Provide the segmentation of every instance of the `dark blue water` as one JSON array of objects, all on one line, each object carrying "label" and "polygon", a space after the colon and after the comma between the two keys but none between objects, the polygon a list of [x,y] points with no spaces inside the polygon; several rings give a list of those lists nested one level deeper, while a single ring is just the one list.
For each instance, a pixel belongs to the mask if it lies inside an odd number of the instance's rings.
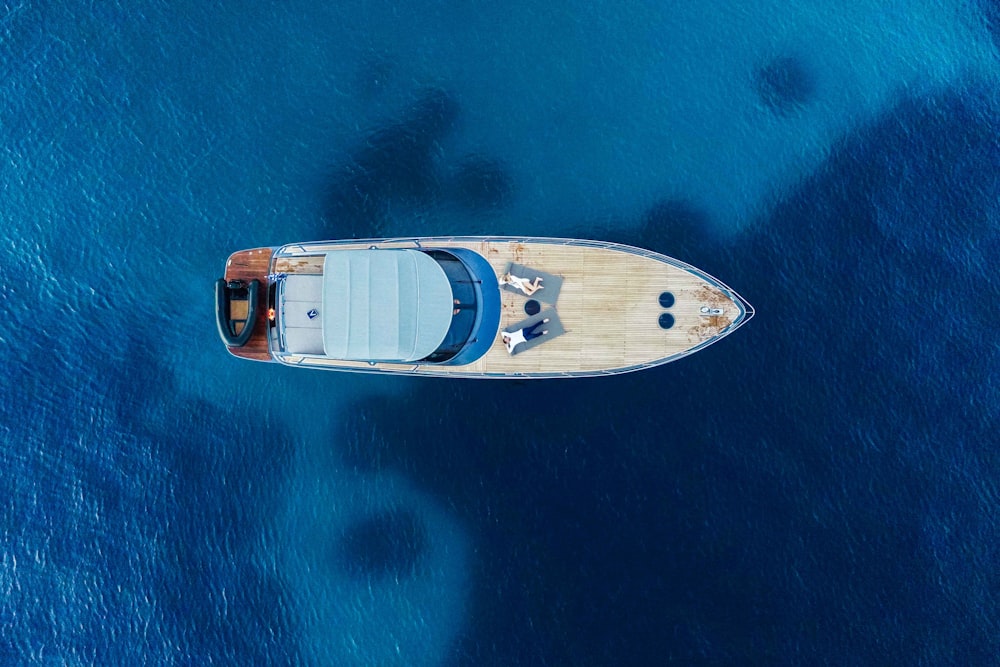
[{"label": "dark blue water", "polygon": [[[981,3],[912,3],[902,12],[875,2],[850,10],[833,3],[689,3],[600,8],[588,3],[280,3],[247,9],[239,3],[0,3],[0,282],[6,318],[0,332],[0,540],[0,664],[611,665],[681,664],[1000,665],[1000,448],[1000,340],[995,329],[1000,243],[1000,9]],[[679,257],[721,277],[752,301],[759,315],[730,339],[676,364],[623,377],[551,382],[483,382],[353,377],[240,362],[225,354],[212,324],[211,285],[233,249],[318,238],[446,233],[561,234],[631,242]]]}]

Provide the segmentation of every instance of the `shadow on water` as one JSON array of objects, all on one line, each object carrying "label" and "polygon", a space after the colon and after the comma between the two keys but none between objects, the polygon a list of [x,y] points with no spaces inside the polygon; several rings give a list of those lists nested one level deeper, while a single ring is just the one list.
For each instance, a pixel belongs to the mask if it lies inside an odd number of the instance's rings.
[{"label": "shadow on water", "polygon": [[676,197],[662,199],[651,206],[644,214],[639,229],[638,245],[663,253],[689,263],[710,272],[717,270],[721,273],[725,273],[725,264],[719,261],[719,247],[713,240],[710,230],[714,227],[713,221],[708,213],[691,200]]},{"label": "shadow on water", "polygon": [[169,491],[152,519],[166,527],[157,577],[158,596],[169,628],[176,628],[178,645],[205,660],[259,665],[297,652],[291,597],[275,573],[261,570],[261,541],[271,517],[282,507],[281,490],[293,455],[290,438],[278,428],[254,418],[247,406],[218,405],[199,398],[187,397],[163,383],[171,375],[147,355],[137,351],[130,355],[135,363],[124,383],[116,381],[116,391],[131,392],[130,406],[118,416],[131,433],[148,442],[169,480]]},{"label": "shadow on water", "polygon": [[979,0],[977,6],[984,25],[989,33],[997,50],[1000,50],[1000,0]]},{"label": "shadow on water", "polygon": [[638,225],[632,220],[611,218],[602,220],[591,220],[571,228],[570,235],[578,238],[599,239],[649,249],[681,260],[714,274],[725,275],[731,265],[732,241],[716,237],[712,230],[715,224],[710,215],[692,199],[676,196],[659,198],[643,212]]},{"label": "shadow on water", "polygon": [[331,185],[326,196],[325,217],[337,231],[336,237],[380,236],[390,212],[420,210],[432,206],[442,196],[436,152],[439,142],[454,129],[460,111],[457,102],[451,95],[441,89],[431,89],[421,94],[413,105],[403,112],[400,119],[372,132],[343,164],[336,166],[330,178]]},{"label": "shadow on water", "polygon": [[[273,472],[287,468],[290,448],[276,434],[251,428],[247,414],[220,412],[218,406],[191,400],[185,407],[188,429],[184,436],[164,439],[173,454],[169,466],[182,485],[175,491],[179,516],[198,517],[190,522],[179,522],[177,540],[167,548],[172,566],[164,574],[164,599],[176,625],[189,637],[214,636],[226,638],[218,649],[199,647],[200,652],[218,651],[221,658],[233,650],[252,659],[269,660],[284,646],[268,646],[259,639],[268,635],[281,638],[275,627],[294,636],[290,619],[283,616],[293,607],[288,595],[274,575],[262,572],[250,565],[256,559],[269,510],[274,508],[276,499],[265,485],[273,481]],[[234,429],[220,453],[218,434],[220,421],[245,424]],[[232,617],[219,616],[221,609],[231,608]],[[254,439],[262,446],[246,446]],[[260,470],[272,473],[262,477]],[[206,515],[205,506],[213,508]]]},{"label": "shadow on water", "polygon": [[395,579],[412,576],[416,573],[427,547],[426,528],[414,512],[403,509],[394,509],[372,515],[348,528],[337,548],[338,561],[343,570],[355,578],[388,577]]},{"label": "shadow on water", "polygon": [[470,155],[460,161],[454,169],[451,179],[449,194],[459,205],[473,213],[481,213],[495,211],[508,205],[514,194],[514,182],[506,166],[500,160],[477,155]]},{"label": "shadow on water", "polygon": [[[324,215],[332,228],[324,237],[378,237],[395,235],[394,224],[408,217],[419,216],[442,206],[451,206],[469,219],[493,215],[511,204],[516,194],[515,181],[507,165],[502,160],[479,154],[469,154],[450,165],[441,145],[457,127],[460,106],[453,97],[441,89],[431,89],[418,95],[416,102],[401,113],[401,118],[370,133],[342,164],[336,166],[329,178]],[[383,76],[381,60],[375,59],[365,77],[380,81]]]},{"label": "shadow on water", "polygon": [[1000,456],[988,445],[996,432],[1000,351],[984,331],[983,305],[1000,299],[1000,284],[984,259],[998,252],[1000,171],[975,167],[1000,164],[1000,107],[994,93],[971,84],[927,99],[906,99],[835,146],[829,159],[776,205],[720,262],[718,249],[698,238],[699,210],[677,199],[653,206],[636,241],[656,247],[661,224],[686,237],[685,257],[715,257],[713,269],[755,303],[759,317],[730,339],[676,364],[628,376],[563,382],[420,382],[421,389],[399,398],[363,398],[353,410],[378,446],[349,448],[347,463],[364,470],[399,469],[459,511],[474,533],[478,559],[471,629],[455,647],[452,664],[697,664],[831,661],[982,664],[998,653],[1000,590],[976,563],[992,562],[1000,530],[983,500],[1000,471]]},{"label": "shadow on water", "polygon": [[[22,403],[17,413],[2,413],[7,443],[19,443],[20,465],[6,468],[30,479],[33,498],[14,492],[9,499],[23,521],[22,545],[38,544],[41,567],[22,572],[32,600],[7,600],[17,608],[56,611],[26,615],[7,629],[30,641],[43,641],[57,654],[87,656],[98,665],[173,661],[178,655],[198,656],[198,662],[270,663],[278,656],[296,656],[297,649],[288,596],[274,574],[256,567],[265,520],[276,508],[280,471],[289,464],[290,448],[283,434],[255,425],[247,412],[184,396],[170,381],[171,374],[144,344],[130,342],[128,333],[117,336],[108,350],[81,347],[75,336],[49,337],[44,323],[36,322],[33,341],[47,351],[17,373],[16,386],[38,400]],[[26,626],[43,615],[47,629]],[[100,326],[116,327],[102,312]],[[72,384],[52,379],[74,377]]]},{"label": "shadow on water", "polygon": [[765,107],[780,115],[787,114],[806,105],[814,98],[816,91],[815,75],[799,58],[788,56],[779,56],[768,61],[757,67],[752,73],[752,86]]}]

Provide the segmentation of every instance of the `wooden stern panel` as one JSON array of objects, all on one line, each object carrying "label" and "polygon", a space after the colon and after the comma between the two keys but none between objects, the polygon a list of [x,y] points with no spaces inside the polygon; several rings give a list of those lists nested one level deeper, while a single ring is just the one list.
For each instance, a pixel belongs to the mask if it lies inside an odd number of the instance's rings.
[{"label": "wooden stern panel", "polygon": [[[224,277],[226,281],[237,280],[248,282],[255,279],[260,282],[253,333],[249,341],[242,347],[227,348],[231,354],[237,357],[259,361],[272,361],[267,342],[268,329],[267,306],[268,292],[268,276],[273,249],[268,247],[238,251],[231,255],[227,262]],[[241,307],[238,302],[234,302],[235,309]],[[245,311],[247,307],[244,303],[242,307]]]}]

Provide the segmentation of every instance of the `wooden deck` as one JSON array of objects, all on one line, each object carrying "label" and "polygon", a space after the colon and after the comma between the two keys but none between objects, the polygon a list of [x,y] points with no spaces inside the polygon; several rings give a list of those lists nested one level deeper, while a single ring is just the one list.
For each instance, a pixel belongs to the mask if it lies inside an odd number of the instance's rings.
[{"label": "wooden deck", "polygon": [[[515,373],[530,377],[545,374],[590,375],[633,370],[672,360],[719,337],[742,315],[742,308],[722,290],[681,263],[665,263],[662,256],[620,247],[543,243],[529,240],[497,239],[485,241],[462,239],[423,240],[423,247],[467,247],[485,256],[499,276],[510,261],[564,278],[555,307],[566,333],[515,355],[509,355],[496,332],[494,345],[484,357],[466,366],[416,366],[412,364],[354,363],[305,357],[288,359],[305,365],[373,370],[409,371],[424,375],[496,376]],[[348,244],[309,244],[307,249],[318,254],[291,258],[275,257],[275,273],[322,273],[323,252],[335,249],[370,247],[371,241]],[[501,330],[526,318],[524,307],[529,297],[504,290],[502,294]],[[412,240],[377,243],[380,248],[416,247]],[[658,318],[667,311],[676,320],[670,329],[661,329]],[[670,291],[676,301],[669,309],[660,306],[659,295]],[[704,315],[703,307],[723,310],[719,315]]]},{"label": "wooden deck", "polygon": [[267,279],[273,248],[265,247],[236,252],[229,257],[224,276],[225,280],[239,280],[247,282],[256,279],[260,281],[260,287],[258,295],[257,312],[253,325],[255,329],[249,341],[242,347],[227,349],[236,357],[261,361],[273,361],[268,348],[267,337],[268,322],[267,317],[267,301],[268,283]]}]

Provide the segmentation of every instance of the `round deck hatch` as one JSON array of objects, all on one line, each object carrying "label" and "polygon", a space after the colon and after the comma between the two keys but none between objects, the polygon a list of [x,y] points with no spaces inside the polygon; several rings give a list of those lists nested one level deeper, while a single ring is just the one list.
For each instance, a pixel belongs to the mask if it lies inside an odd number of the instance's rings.
[{"label": "round deck hatch", "polygon": [[675,318],[669,313],[664,313],[659,316],[658,322],[660,327],[664,329],[669,329],[673,326],[675,322]]},{"label": "round deck hatch", "polygon": [[525,313],[530,316],[533,316],[539,313],[541,308],[540,304],[537,300],[531,299],[526,302],[524,306]]},{"label": "round deck hatch", "polygon": [[659,294],[659,304],[664,308],[669,308],[673,306],[675,302],[675,296],[670,292],[666,291]]}]

